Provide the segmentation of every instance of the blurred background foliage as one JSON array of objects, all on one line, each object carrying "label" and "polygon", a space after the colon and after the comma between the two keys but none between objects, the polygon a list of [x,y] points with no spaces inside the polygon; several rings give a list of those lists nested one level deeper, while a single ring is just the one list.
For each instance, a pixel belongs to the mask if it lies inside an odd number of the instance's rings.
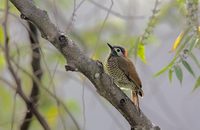
[{"label": "blurred background foliage", "polygon": [[[155,56],[148,56],[147,53],[152,47],[160,46],[161,48],[165,44],[165,40],[159,37],[162,33],[169,30],[164,30],[158,35],[154,32],[165,23],[174,28],[178,26],[179,31],[176,36],[172,36],[171,48],[166,55],[171,55],[171,60],[162,68],[155,68],[154,77],[159,76],[164,73],[168,73],[169,82],[173,82],[175,77],[182,83],[184,80],[183,76],[189,73],[196,81],[190,83],[191,90],[196,90],[200,85],[200,77],[199,73],[200,65],[199,51],[200,47],[199,35],[200,29],[198,21],[199,5],[197,0],[168,0],[141,2],[134,0],[117,1],[115,0],[111,1],[77,0],[33,0],[38,7],[47,11],[51,19],[60,30],[68,34],[73,40],[77,42],[87,55],[93,58],[104,62],[108,56],[109,50],[106,45],[107,42],[113,45],[120,45],[126,47],[132,60],[136,62],[141,62],[150,66],[149,59]],[[10,40],[10,54],[13,59],[20,67],[15,66],[15,70],[21,79],[23,89],[28,96],[31,89],[31,77],[26,74],[31,74],[30,60],[31,52],[27,31],[27,23],[19,17],[20,14],[12,4],[9,4],[9,15],[8,28]],[[44,74],[42,78],[43,87],[45,87],[57,95],[56,90],[63,86],[62,81],[72,79],[81,84],[84,79],[81,75],[77,74],[73,75],[64,71],[65,60],[61,55],[51,44],[47,44],[46,40],[40,38],[40,44],[42,55],[42,66]],[[26,111],[25,105],[19,96],[15,94],[14,90],[9,88],[5,82],[0,82],[0,129],[6,130],[11,128],[12,121],[14,124],[13,128],[17,129],[21,122]],[[68,115],[62,106],[57,104],[53,97],[44,89],[41,89],[39,101],[37,105],[40,110],[50,125],[52,129],[62,129],[66,128],[71,130],[76,128],[68,117]],[[4,56],[4,50],[0,47],[0,77],[7,80],[14,86],[15,85],[8,72]],[[74,99],[68,99],[63,101],[71,113],[78,116],[82,113],[81,104]],[[0,23],[3,24],[5,5],[6,0],[0,0]],[[42,129],[34,117],[30,129]],[[4,35],[2,26],[0,26],[0,43],[3,48]],[[137,5],[142,6],[143,10],[147,9],[147,11],[141,12],[138,11]],[[57,96],[64,99],[62,94]],[[156,56],[158,51],[154,49]],[[67,122],[69,123],[62,123],[62,121]],[[147,5],[150,3],[151,7]]]}]

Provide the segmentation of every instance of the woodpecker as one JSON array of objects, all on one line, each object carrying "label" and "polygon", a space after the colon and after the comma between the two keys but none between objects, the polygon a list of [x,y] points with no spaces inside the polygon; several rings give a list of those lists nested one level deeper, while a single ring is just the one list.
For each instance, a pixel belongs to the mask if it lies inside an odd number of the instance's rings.
[{"label": "woodpecker", "polygon": [[127,50],[120,46],[113,46],[108,43],[107,44],[111,51],[107,60],[106,64],[106,68],[108,72],[109,75],[114,79],[114,83],[118,85],[117,86],[123,89],[130,89],[131,91],[131,99],[132,101],[135,105],[138,111],[140,111],[138,95],[142,97],[143,95],[142,84],[134,65],[132,61],[128,58],[127,54]]}]

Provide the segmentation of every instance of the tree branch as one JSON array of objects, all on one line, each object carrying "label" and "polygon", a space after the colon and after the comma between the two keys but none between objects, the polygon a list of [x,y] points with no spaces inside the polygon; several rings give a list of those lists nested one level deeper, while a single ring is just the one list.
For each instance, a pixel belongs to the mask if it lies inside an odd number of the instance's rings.
[{"label": "tree branch", "polygon": [[90,3],[103,10],[107,12],[110,10],[110,13],[115,16],[119,17],[119,18],[127,20],[136,19],[143,19],[146,17],[142,16],[135,16],[123,15],[119,13],[109,9],[110,8],[105,7],[97,2],[93,0],[88,0]]},{"label": "tree branch", "polygon": [[59,31],[55,25],[51,22],[47,14],[47,12],[40,9],[35,6],[31,1],[27,0],[10,0],[15,6],[23,15],[28,20],[34,23],[39,29],[42,35],[42,37],[46,39],[54,45],[63,55],[66,59],[68,64],[68,68],[72,68],[80,72],[86,76],[93,84],[96,88],[98,93],[105,98],[124,116],[131,126],[133,128],[138,128],[138,127],[146,129],[150,129],[155,128],[147,117],[141,112],[141,114],[138,113],[136,108],[132,102],[114,83],[111,77],[107,75],[104,71],[102,63],[98,61],[95,61],[89,58],[85,55],[84,54],[72,40]]},{"label": "tree branch", "polygon": [[4,52],[5,50],[5,58],[8,68],[9,71],[17,86],[16,91],[17,94],[19,94],[19,96],[23,99],[27,106],[30,106],[30,110],[36,117],[45,130],[49,130],[50,129],[48,125],[42,116],[38,111],[34,105],[26,96],[22,89],[21,83],[20,79],[14,70],[14,69],[10,61],[9,48],[9,38],[7,30],[7,26],[8,12],[9,5],[8,4],[8,0],[6,0],[6,1],[5,18],[3,22],[4,41],[5,48]]},{"label": "tree branch", "polygon": [[[29,28],[28,30],[31,47],[32,53],[32,59],[31,63],[33,74],[40,81],[42,76],[42,72],[40,64],[40,58],[39,43],[37,29],[31,22],[28,22]],[[33,115],[32,111],[30,111],[30,107],[28,103],[27,105],[27,111],[23,121],[20,127],[21,130],[28,130],[31,122]],[[30,100],[31,100],[33,104],[37,104],[38,100],[39,92],[39,87],[36,82],[32,78],[32,88],[30,96]]]}]

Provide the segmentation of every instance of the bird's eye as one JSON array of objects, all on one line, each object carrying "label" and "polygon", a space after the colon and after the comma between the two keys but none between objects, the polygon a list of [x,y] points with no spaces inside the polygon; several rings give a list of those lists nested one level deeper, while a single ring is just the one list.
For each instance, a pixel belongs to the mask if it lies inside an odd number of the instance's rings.
[{"label": "bird's eye", "polygon": [[117,52],[120,52],[120,49],[117,49]]}]

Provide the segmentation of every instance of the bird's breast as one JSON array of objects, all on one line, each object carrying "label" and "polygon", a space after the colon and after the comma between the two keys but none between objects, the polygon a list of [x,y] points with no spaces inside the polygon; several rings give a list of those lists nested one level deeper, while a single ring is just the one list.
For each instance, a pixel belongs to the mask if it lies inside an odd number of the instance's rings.
[{"label": "bird's breast", "polygon": [[109,74],[114,80],[115,83],[120,87],[125,88],[129,88],[133,89],[133,88],[135,85],[131,82],[129,80],[122,70],[118,67],[118,64],[116,59],[108,59],[106,66],[107,70]]}]

